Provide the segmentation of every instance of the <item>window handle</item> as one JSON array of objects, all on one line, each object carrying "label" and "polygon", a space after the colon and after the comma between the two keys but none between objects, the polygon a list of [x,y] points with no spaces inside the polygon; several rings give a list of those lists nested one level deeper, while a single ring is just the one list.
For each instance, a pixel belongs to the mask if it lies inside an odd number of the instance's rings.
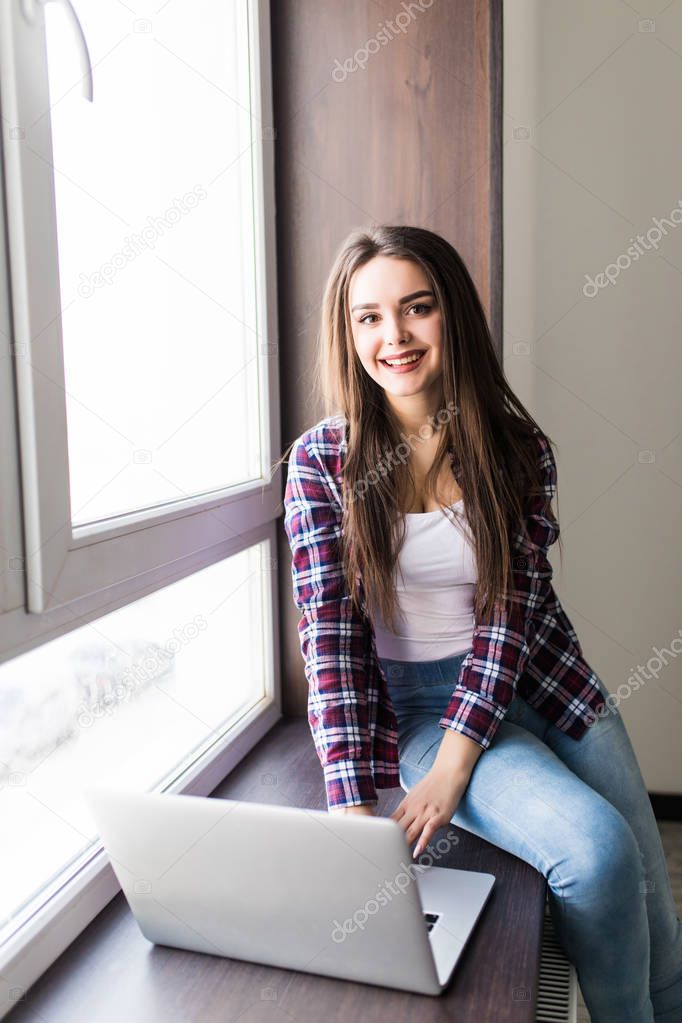
[{"label": "window handle", "polygon": [[93,81],[91,60],[84,32],[71,0],[22,0],[22,12],[26,20],[32,25],[35,21],[36,7],[44,7],[49,2],[55,2],[61,4],[67,12],[69,22],[77,38],[79,46],[80,61],[83,72],[82,80],[83,86],[83,96],[91,102],[93,101]]}]

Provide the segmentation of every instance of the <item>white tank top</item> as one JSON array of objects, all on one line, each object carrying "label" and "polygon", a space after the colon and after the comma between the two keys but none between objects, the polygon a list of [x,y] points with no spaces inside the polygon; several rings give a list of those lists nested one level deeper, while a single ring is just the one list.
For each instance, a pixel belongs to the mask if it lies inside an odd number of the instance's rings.
[{"label": "white tank top", "polygon": [[388,630],[381,615],[377,613],[373,622],[378,657],[407,661],[432,660],[453,656],[469,649],[472,644],[474,625],[473,601],[477,572],[472,540],[464,514],[463,498],[449,506],[459,519],[453,524],[453,512],[442,509],[423,513],[407,513],[405,539],[398,558],[395,579],[399,609],[396,622],[397,635]]}]

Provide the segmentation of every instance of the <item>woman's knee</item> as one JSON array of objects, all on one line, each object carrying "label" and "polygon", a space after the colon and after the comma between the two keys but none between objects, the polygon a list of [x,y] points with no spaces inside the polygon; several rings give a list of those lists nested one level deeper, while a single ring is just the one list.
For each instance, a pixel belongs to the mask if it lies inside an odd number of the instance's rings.
[{"label": "woman's knee", "polygon": [[609,894],[617,899],[638,894],[644,890],[645,872],[642,854],[634,834],[629,824],[619,811],[605,800],[599,799],[599,805],[589,821],[583,821],[569,845],[565,856],[558,861],[548,875],[547,880],[555,894],[565,897],[574,897],[583,900],[595,899],[608,902]]}]

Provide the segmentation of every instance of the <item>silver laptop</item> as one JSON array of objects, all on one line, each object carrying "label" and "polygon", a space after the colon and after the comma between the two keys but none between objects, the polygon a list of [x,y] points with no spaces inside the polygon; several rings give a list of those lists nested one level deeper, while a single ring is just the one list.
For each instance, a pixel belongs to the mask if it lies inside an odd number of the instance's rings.
[{"label": "silver laptop", "polygon": [[152,943],[430,995],[439,995],[447,985],[495,882],[493,874],[435,866],[438,852],[432,852],[433,866],[413,860],[402,826],[389,817],[363,816],[215,798],[163,793],[144,793],[92,786],[85,791],[100,836],[126,898],[144,936]]}]

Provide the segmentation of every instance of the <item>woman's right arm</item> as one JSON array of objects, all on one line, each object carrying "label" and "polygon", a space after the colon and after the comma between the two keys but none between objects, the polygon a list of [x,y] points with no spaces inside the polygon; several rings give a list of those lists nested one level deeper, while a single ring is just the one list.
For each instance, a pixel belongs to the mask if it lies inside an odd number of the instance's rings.
[{"label": "woman's right arm", "polygon": [[367,644],[366,624],[353,607],[341,563],[341,532],[342,510],[332,490],[323,459],[323,446],[317,434],[305,434],[296,441],[290,453],[284,500],[284,525],[292,553],[293,599],[301,612],[298,630],[308,686],[308,718],[316,749],[323,770],[329,810],[338,807],[365,814],[378,799],[371,771],[371,736],[369,727],[365,652]]}]

